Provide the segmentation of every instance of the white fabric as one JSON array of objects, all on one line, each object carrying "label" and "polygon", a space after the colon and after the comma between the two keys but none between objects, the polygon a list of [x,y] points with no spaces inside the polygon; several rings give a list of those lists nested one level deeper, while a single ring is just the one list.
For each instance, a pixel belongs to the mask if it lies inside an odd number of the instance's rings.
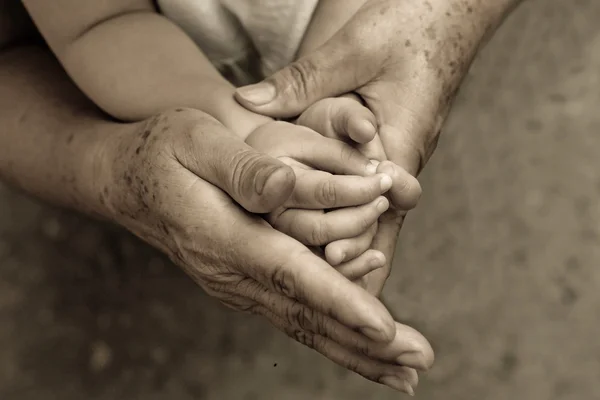
[{"label": "white fabric", "polygon": [[[319,0],[157,0],[158,5],[162,13],[181,27],[197,44],[213,64],[219,69],[226,68],[232,70],[237,80],[247,84],[249,80],[257,80],[269,75],[293,61],[295,55]],[[257,58],[258,67],[256,72],[248,71],[252,58]]]}]

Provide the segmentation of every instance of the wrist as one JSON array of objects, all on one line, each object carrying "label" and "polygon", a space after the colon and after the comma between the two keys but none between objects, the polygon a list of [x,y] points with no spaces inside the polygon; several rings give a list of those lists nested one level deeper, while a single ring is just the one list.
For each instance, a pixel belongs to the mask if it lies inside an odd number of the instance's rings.
[{"label": "wrist", "polygon": [[211,92],[214,100],[207,109],[201,110],[212,116],[245,141],[249,134],[260,126],[273,121],[272,118],[255,113],[245,108],[235,100],[234,95],[235,91],[235,87],[227,83],[223,84],[217,83],[210,92]]},{"label": "wrist", "polygon": [[122,163],[131,161],[120,156],[119,150],[123,145],[123,141],[127,134],[135,129],[138,123],[128,123],[126,124],[111,124],[110,129],[97,137],[89,146],[88,154],[81,162],[83,172],[82,189],[90,209],[91,213],[112,222],[117,222],[118,210],[116,199],[122,198],[121,193],[123,186],[119,184],[117,172]]}]

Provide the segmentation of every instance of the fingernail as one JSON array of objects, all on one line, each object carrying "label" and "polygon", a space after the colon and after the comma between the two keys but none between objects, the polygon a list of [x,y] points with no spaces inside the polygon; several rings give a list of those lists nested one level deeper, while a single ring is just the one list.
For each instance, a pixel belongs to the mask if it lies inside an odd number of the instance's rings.
[{"label": "fingernail", "polygon": [[272,84],[265,82],[260,83],[251,85],[243,87],[237,89],[237,94],[245,100],[257,106],[265,105],[273,100],[276,96],[276,88]]},{"label": "fingernail", "polygon": [[381,213],[383,213],[388,210],[389,206],[389,202],[385,199],[381,199],[377,204],[376,209]]},{"label": "fingernail", "polygon": [[381,259],[377,258],[374,258],[369,261],[369,266],[375,269],[382,267],[384,264]]},{"label": "fingernail", "polygon": [[377,130],[377,127],[372,122],[367,120],[363,120],[363,122],[361,123],[363,130],[369,134],[375,134]]},{"label": "fingernail", "polygon": [[382,193],[385,192],[387,192],[392,186],[392,178],[388,175],[386,175],[384,174],[381,179],[380,182],[380,186]]},{"label": "fingernail", "polygon": [[398,364],[410,367],[424,371],[429,369],[426,363],[424,354],[420,351],[410,351],[404,353],[397,357],[396,361]]},{"label": "fingernail", "polygon": [[388,175],[393,176],[395,175],[395,167],[393,163],[389,161],[384,161],[382,164],[379,172],[382,173],[384,173]]},{"label": "fingernail", "polygon": [[287,173],[283,167],[277,166],[272,166],[268,167],[264,167],[263,170],[258,173],[257,178],[255,182],[255,190],[258,195],[262,195],[266,186],[267,181],[274,176],[277,171],[281,169],[283,173]]},{"label": "fingernail", "polygon": [[372,140],[376,134],[377,130],[376,126],[371,122],[367,120],[360,120],[357,124],[357,129],[360,136],[352,139],[359,143],[366,143]]},{"label": "fingernail", "polygon": [[372,160],[366,167],[366,171],[368,175],[372,175],[376,174],[377,170],[377,164],[375,164]]},{"label": "fingernail", "polygon": [[360,330],[361,333],[367,337],[375,341],[380,342],[387,342],[389,341],[389,337],[383,331],[375,329],[376,328],[370,327],[362,327]]},{"label": "fingernail", "polygon": [[414,390],[407,380],[405,380],[396,376],[386,376],[380,379],[380,383],[390,387],[396,390],[404,392],[410,395],[410,396],[414,396]]}]

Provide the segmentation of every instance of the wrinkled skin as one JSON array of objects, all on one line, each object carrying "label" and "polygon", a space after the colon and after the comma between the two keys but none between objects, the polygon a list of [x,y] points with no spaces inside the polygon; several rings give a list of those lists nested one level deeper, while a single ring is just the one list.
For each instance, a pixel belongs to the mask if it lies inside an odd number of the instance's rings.
[{"label": "wrinkled skin", "polygon": [[[240,164],[232,170],[242,170],[248,161],[236,158],[229,145],[221,146],[222,152],[206,150],[214,140],[223,141],[228,135],[223,126],[209,116],[194,110],[180,109],[154,118],[141,125],[134,133],[124,135],[106,150],[112,161],[111,182],[117,182],[102,190],[104,202],[110,205],[117,221],[146,241],[163,250],[176,264],[180,266],[209,294],[234,309],[262,315],[291,337],[325,355],[334,361],[368,378],[407,391],[406,383],[412,388],[417,382],[415,368],[427,369],[433,360],[432,348],[421,335],[411,328],[394,322],[385,308],[378,300],[346,279],[302,244],[270,227],[261,217],[245,211],[224,192],[201,178],[213,174],[217,162],[235,157],[222,165]],[[221,179],[218,172],[214,177],[216,183],[230,193],[245,179]]]},{"label": "wrinkled skin", "polygon": [[[270,228],[265,221],[249,212],[267,212],[277,207],[292,190],[295,178],[284,164],[252,150],[211,117],[193,110],[177,110],[166,112],[141,123],[123,124],[108,120],[91,105],[73,85],[47,49],[37,40],[35,46],[19,46],[18,41],[37,37],[20,6],[3,7],[0,28],[0,44],[10,49],[0,49],[0,84],[10,95],[0,114],[5,129],[0,137],[0,154],[9,161],[0,164],[3,178],[20,188],[56,204],[94,214],[114,221],[163,251],[211,295],[230,307],[263,315],[282,331],[340,364],[372,380],[409,393],[417,382],[414,368],[427,369],[433,361],[433,352],[424,337],[409,327],[396,323],[378,300],[347,280],[298,242]],[[15,0],[0,0],[0,5],[19,3]],[[22,19],[13,18],[12,10]]]},{"label": "wrinkled skin", "polygon": [[[379,135],[386,158],[415,175],[424,167],[435,149],[441,129],[457,90],[482,42],[491,34],[510,10],[521,1],[513,0],[368,0],[346,24],[329,40],[316,50],[258,84],[238,89],[236,96],[239,102],[250,110],[273,117],[291,117],[299,114],[318,100],[351,92],[357,93],[376,117]],[[393,208],[380,218],[378,230],[373,247],[382,251],[388,260],[392,260],[396,242],[404,213]],[[371,272],[368,288],[371,293],[379,294],[390,271],[390,264],[386,268]]]}]

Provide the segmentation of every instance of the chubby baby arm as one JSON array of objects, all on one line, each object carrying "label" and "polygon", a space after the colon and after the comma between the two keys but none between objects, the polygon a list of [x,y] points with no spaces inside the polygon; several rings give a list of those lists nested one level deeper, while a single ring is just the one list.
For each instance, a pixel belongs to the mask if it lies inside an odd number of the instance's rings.
[{"label": "chubby baby arm", "polygon": [[242,108],[233,98],[234,87],[222,77],[191,39],[177,26],[156,11],[153,0],[114,0],[92,1],[70,0],[22,0],[26,7],[54,53],[73,80],[87,96],[106,112],[115,118],[126,121],[138,121],[176,107],[190,107],[206,112],[239,135],[244,137],[256,127],[271,120]]}]

